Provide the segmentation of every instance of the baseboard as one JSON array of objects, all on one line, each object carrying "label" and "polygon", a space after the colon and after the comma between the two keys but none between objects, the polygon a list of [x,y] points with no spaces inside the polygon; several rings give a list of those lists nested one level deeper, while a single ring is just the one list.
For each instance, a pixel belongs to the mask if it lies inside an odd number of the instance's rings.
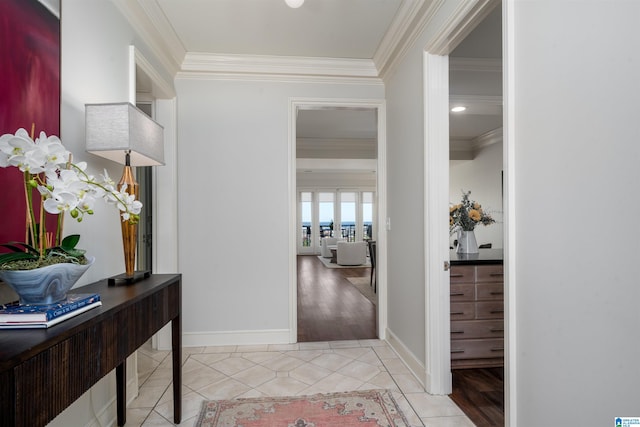
[{"label": "baseboard", "polygon": [[426,367],[404,344],[388,327],[386,333],[386,340],[392,349],[400,358],[424,389],[426,386]]},{"label": "baseboard", "polygon": [[256,330],[234,331],[196,332],[184,332],[182,338],[183,347],[219,346],[230,345],[247,345],[270,344],[289,344],[290,332],[287,328],[280,330]]}]

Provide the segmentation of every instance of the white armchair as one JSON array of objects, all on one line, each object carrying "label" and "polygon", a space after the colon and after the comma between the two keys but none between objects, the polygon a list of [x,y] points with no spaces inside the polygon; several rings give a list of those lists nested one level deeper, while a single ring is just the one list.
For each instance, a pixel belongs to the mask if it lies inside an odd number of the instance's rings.
[{"label": "white armchair", "polygon": [[320,248],[321,256],[325,258],[332,258],[332,254],[328,246],[332,246],[337,244],[338,241],[342,241],[344,239],[333,237],[323,237],[321,240],[321,244]]},{"label": "white armchair", "polygon": [[339,241],[337,244],[337,265],[363,265],[366,261],[367,243],[363,241],[359,242],[351,242]]}]

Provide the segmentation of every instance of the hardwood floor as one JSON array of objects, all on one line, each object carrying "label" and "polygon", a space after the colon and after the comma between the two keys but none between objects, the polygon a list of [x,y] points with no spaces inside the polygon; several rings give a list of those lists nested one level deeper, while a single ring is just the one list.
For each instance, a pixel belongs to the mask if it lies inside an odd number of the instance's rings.
[{"label": "hardwood floor", "polygon": [[478,427],[504,426],[504,368],[482,368],[480,369],[461,369],[453,370],[453,392],[450,397],[474,423]]},{"label": "hardwood floor", "polygon": [[371,268],[339,268],[333,269],[325,267],[317,256],[297,256],[297,278],[298,300],[297,304],[298,342],[334,341],[339,340],[370,339],[377,338],[376,327],[376,307],[353,286],[346,278],[351,277],[370,277]]},{"label": "hardwood floor", "polygon": [[[298,342],[328,341],[376,338],[376,307],[355,288],[346,278],[351,277],[370,277],[370,268],[355,268],[333,269],[326,268],[315,256],[297,256],[298,274]],[[478,427],[487,427],[504,426],[504,372],[503,368],[488,368],[484,369],[461,369],[453,371],[453,392],[450,397]]]}]

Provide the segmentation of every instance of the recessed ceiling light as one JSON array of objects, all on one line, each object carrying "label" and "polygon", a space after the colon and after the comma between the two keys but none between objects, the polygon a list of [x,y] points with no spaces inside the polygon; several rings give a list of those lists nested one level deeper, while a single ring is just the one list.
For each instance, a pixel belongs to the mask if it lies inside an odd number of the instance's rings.
[{"label": "recessed ceiling light", "polygon": [[285,0],[285,2],[289,7],[294,8],[299,8],[304,2],[304,0]]},{"label": "recessed ceiling light", "polygon": [[462,106],[456,106],[451,109],[452,112],[461,112],[466,110],[466,107]]}]

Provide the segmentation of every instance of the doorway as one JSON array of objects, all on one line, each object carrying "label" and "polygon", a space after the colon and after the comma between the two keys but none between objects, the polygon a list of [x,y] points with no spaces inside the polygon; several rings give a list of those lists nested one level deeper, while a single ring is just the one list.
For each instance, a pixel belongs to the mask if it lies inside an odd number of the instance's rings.
[{"label": "doorway", "polygon": [[[370,268],[329,268],[320,261],[320,239],[326,234],[354,241],[366,241],[375,238],[377,243],[377,304],[371,307],[373,316],[370,322],[375,334],[358,335],[358,331],[349,339],[381,337],[386,318],[380,318],[385,300],[382,273],[384,269],[383,234],[378,231],[377,218],[384,218],[384,189],[383,183],[384,166],[380,167],[385,152],[384,101],[334,100],[291,100],[290,131],[291,223],[293,240],[291,244],[291,307],[292,343],[307,337],[306,331],[298,331],[303,299],[308,296],[301,293],[314,287],[300,288],[307,282],[300,275],[306,272],[322,281],[338,281],[341,285],[331,285],[338,289],[351,286],[350,279],[366,279],[369,286]],[[372,329],[366,326],[351,328],[355,331]],[[316,305],[326,303],[326,301],[316,301]],[[336,314],[340,310],[328,310]],[[321,203],[325,207],[321,214]]]}]

